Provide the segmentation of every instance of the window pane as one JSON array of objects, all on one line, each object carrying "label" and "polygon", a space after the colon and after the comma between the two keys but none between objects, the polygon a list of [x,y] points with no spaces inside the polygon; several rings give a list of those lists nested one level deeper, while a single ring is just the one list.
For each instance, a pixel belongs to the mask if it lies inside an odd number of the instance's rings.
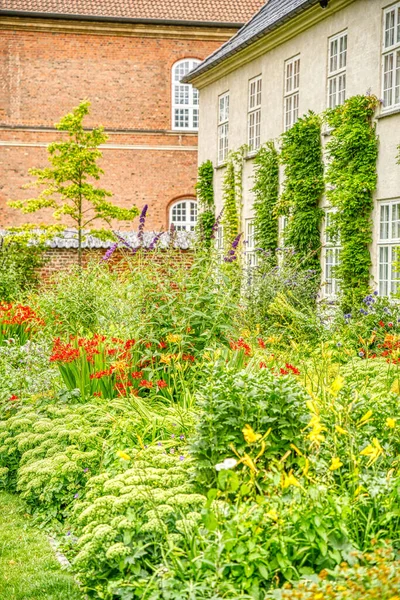
[{"label": "window pane", "polygon": [[385,22],[385,47],[387,48],[393,45],[394,43],[394,37],[395,15],[395,10],[392,10],[386,13]]},{"label": "window pane", "polygon": [[339,65],[339,69],[345,68],[347,63],[347,33],[340,38],[340,46]]},{"label": "window pane", "polygon": [[400,104],[400,51],[399,49],[396,53],[396,61],[395,82],[395,86],[394,103],[396,104]]},{"label": "window pane", "polygon": [[335,72],[337,69],[338,62],[337,58],[338,50],[338,40],[336,39],[331,41],[330,46],[330,72]]},{"label": "window pane", "polygon": [[384,106],[392,106],[393,90],[393,74],[394,58],[394,54],[392,53],[384,56]]},{"label": "window pane", "polygon": [[380,210],[380,239],[383,240],[388,240],[389,238],[389,205],[381,205]]},{"label": "window pane", "polygon": [[379,249],[379,291],[380,295],[387,296],[388,294],[388,286],[389,264],[389,247],[385,246],[381,246]]}]

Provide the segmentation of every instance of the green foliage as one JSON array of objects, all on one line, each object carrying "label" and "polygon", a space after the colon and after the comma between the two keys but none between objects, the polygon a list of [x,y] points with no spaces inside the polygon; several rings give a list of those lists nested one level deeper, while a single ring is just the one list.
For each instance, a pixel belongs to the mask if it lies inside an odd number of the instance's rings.
[{"label": "green foliage", "polygon": [[320,271],[320,264],[319,257],[321,244],[320,237],[320,226],[323,213],[319,205],[324,189],[324,182],[321,137],[321,118],[310,111],[307,115],[299,119],[294,126],[282,135],[281,161],[285,168],[284,188],[280,201],[280,212],[286,214],[289,218],[285,236],[285,244],[293,248],[303,261],[304,268],[310,268]]},{"label": "green foliage", "polygon": [[224,239],[225,247],[229,248],[236,237],[240,233],[239,228],[240,228],[242,205],[242,183],[243,159],[246,148],[244,145],[237,152],[230,152],[226,166],[223,183],[223,211],[222,222],[224,229]]},{"label": "green foliage", "polygon": [[244,320],[247,326],[258,327],[261,332],[281,336],[286,340],[290,339],[311,341],[319,338],[323,333],[320,322],[315,310],[316,292],[318,288],[320,279],[319,273],[312,269],[304,269],[301,259],[290,249],[283,248],[273,255],[267,254],[265,258],[260,252],[259,266],[251,273],[251,284],[245,289],[246,308],[244,314]]},{"label": "green foliage", "polygon": [[198,215],[198,229],[202,244],[208,249],[211,245],[211,237],[213,228],[215,221],[215,208],[213,182],[214,169],[211,160],[207,160],[200,165],[198,169],[198,180],[195,187],[196,188],[200,211]]},{"label": "green foliage", "polygon": [[34,244],[29,245],[22,239],[18,236],[13,235],[0,239],[0,301],[10,302],[15,300],[23,294],[37,286],[38,282],[40,268],[45,264],[44,253],[44,248],[42,245]]},{"label": "green foliage", "polygon": [[197,493],[193,485],[188,482],[187,457],[179,457],[165,451],[160,445],[146,449],[129,451],[125,458],[126,466],[121,473],[114,476],[104,473],[92,478],[88,483],[85,501],[75,508],[75,517],[79,538],[74,563],[79,578],[90,596],[107,599],[120,598],[126,600],[146,597],[142,594],[147,589],[149,579],[162,559],[162,546],[181,545],[184,535],[196,525],[200,519],[199,511],[205,503],[205,497]]},{"label": "green foliage", "polygon": [[[137,208],[127,209],[117,207],[107,199],[112,193],[93,184],[91,180],[98,181],[103,171],[97,164],[102,155],[98,147],[108,139],[101,126],[90,131],[84,131],[83,119],[89,112],[90,103],[86,100],[59,121],[56,127],[59,131],[67,132],[68,140],[51,143],[48,148],[48,159],[52,166],[43,169],[33,168],[29,173],[37,179],[32,185],[46,187],[37,198],[19,201],[9,202],[10,206],[19,209],[24,213],[33,213],[45,208],[54,208],[53,216],[57,221],[66,216],[75,223],[78,236],[78,254],[80,263],[83,231],[94,221],[100,220],[111,226],[112,220],[131,221],[139,214]],[[103,239],[112,235],[104,229],[92,230],[89,231]]]},{"label": "green foliage", "polygon": [[377,598],[381,600],[396,600],[400,586],[400,561],[391,547],[386,547],[364,555],[360,553],[355,554],[346,562],[332,570],[323,572],[320,577],[312,580],[306,580],[296,585],[294,589],[290,588],[282,591],[277,591],[270,597],[276,600],[290,600],[295,597],[301,600],[312,600],[319,598],[326,600],[373,600]]},{"label": "green foliage", "polygon": [[336,269],[336,276],[340,281],[343,308],[348,310],[353,306],[358,305],[370,289],[370,271],[371,259],[368,246],[372,241],[372,231],[371,212],[373,208],[373,194],[377,184],[376,164],[378,155],[378,140],[372,120],[379,100],[374,96],[355,96],[326,114],[326,121],[332,129],[331,138],[327,145],[329,160],[325,181],[332,187],[326,193],[331,206],[338,210],[333,215],[332,232],[339,235],[341,248],[340,263]]},{"label": "green foliage", "polygon": [[215,481],[216,474],[215,465],[228,456],[232,456],[231,444],[239,452],[248,449],[248,445],[244,439],[242,429],[247,424],[260,434],[265,434],[271,427],[272,430],[268,437],[268,448],[263,457],[266,464],[274,458],[283,457],[291,442],[301,444],[300,433],[305,424],[304,417],[304,398],[301,390],[296,383],[285,377],[278,379],[265,369],[261,369],[257,366],[253,369],[238,370],[235,364],[226,361],[224,356],[207,368],[206,383],[199,392],[199,400],[201,411],[195,436],[192,445],[192,455],[195,459],[196,478],[203,484],[209,484]]},{"label": "green foliage", "polygon": [[254,202],[253,206],[254,214],[255,241],[256,245],[266,251],[274,253],[278,245],[278,219],[276,213],[276,206],[278,201],[279,191],[279,156],[273,141],[270,141],[260,148],[254,160],[255,170],[254,179],[255,183],[252,190],[254,194]]}]

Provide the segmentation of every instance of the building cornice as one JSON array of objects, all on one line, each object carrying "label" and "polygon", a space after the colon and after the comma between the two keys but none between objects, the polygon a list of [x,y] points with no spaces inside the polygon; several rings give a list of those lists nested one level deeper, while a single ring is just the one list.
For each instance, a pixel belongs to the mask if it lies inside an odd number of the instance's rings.
[{"label": "building cornice", "polygon": [[228,58],[206,71],[196,77],[191,77],[190,83],[199,89],[203,88],[211,84],[241,67],[249,63],[270,51],[280,45],[288,41],[354,2],[356,0],[338,0],[329,4],[327,8],[323,9],[318,4],[310,8],[306,11],[288,21],[275,30],[268,33]]},{"label": "building cornice", "polygon": [[100,20],[42,18],[36,17],[8,16],[0,13],[0,30],[34,31],[49,33],[64,33],[136,37],[171,38],[224,42],[237,32],[238,27],[226,27],[219,25],[214,26],[194,24],[177,25],[173,24],[149,22],[104,21]]}]

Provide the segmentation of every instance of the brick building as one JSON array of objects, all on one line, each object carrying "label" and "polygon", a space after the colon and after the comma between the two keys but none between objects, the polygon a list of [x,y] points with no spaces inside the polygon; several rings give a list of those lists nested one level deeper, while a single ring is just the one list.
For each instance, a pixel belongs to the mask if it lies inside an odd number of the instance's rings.
[{"label": "brick building", "polygon": [[[181,218],[181,226],[190,228],[196,213],[194,184],[196,179],[197,160],[198,92],[189,85],[180,85],[180,78],[229,38],[263,4],[261,0],[111,0],[0,0],[0,228],[20,224],[25,217],[7,206],[6,201],[31,197],[35,193],[21,187],[30,180],[28,168],[46,166],[47,160],[46,145],[59,137],[53,125],[82,100],[89,99],[92,105],[88,126],[103,125],[110,136],[103,149],[103,166],[105,173],[100,184],[114,193],[113,201],[122,206],[149,204],[147,227],[158,230]],[[43,222],[43,213],[29,216],[29,222]]]}]

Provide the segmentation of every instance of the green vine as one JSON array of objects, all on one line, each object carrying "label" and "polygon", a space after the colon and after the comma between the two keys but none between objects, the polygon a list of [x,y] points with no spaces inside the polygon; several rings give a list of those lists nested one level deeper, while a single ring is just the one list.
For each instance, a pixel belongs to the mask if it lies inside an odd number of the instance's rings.
[{"label": "green vine", "polygon": [[252,189],[255,198],[253,206],[255,218],[254,219],[254,226],[256,246],[261,248],[274,254],[278,244],[278,219],[276,214],[276,210],[279,194],[279,156],[273,141],[269,141],[265,145],[261,147],[254,160],[255,170],[254,179],[255,183]]},{"label": "green vine", "polygon": [[198,229],[202,242],[205,247],[210,247],[213,228],[215,221],[215,211],[214,194],[213,181],[214,169],[211,160],[207,160],[200,165],[198,169],[198,180],[195,186],[200,210],[198,218]]},{"label": "green vine", "polygon": [[243,191],[242,187],[243,173],[243,163],[246,150],[246,146],[242,146],[238,151],[230,153],[226,165],[226,169],[223,181],[223,213],[222,222],[224,229],[224,242],[226,247],[230,247],[236,237],[240,232],[242,205],[242,197]]},{"label": "green vine", "polygon": [[326,182],[332,188],[326,192],[330,205],[338,209],[332,216],[332,233],[339,235],[341,248],[340,263],[336,268],[336,276],[340,282],[343,308],[347,310],[356,305],[368,294],[370,287],[370,271],[371,261],[369,245],[372,241],[372,227],[371,214],[373,207],[373,194],[377,184],[376,164],[378,155],[378,140],[372,120],[379,101],[375,96],[364,96],[359,95],[350,98],[342,105],[326,113],[326,121],[332,129],[330,140],[327,147],[330,162],[327,169]]},{"label": "green vine", "polygon": [[323,212],[319,205],[322,196],[324,192],[324,170],[322,156],[321,133],[321,118],[311,111],[306,115],[299,119],[294,126],[282,135],[281,161],[285,169],[285,178],[282,195],[279,204],[280,213],[288,215],[289,219],[285,234],[285,245],[294,249],[298,256],[300,264],[306,269],[320,271],[320,228]]}]

